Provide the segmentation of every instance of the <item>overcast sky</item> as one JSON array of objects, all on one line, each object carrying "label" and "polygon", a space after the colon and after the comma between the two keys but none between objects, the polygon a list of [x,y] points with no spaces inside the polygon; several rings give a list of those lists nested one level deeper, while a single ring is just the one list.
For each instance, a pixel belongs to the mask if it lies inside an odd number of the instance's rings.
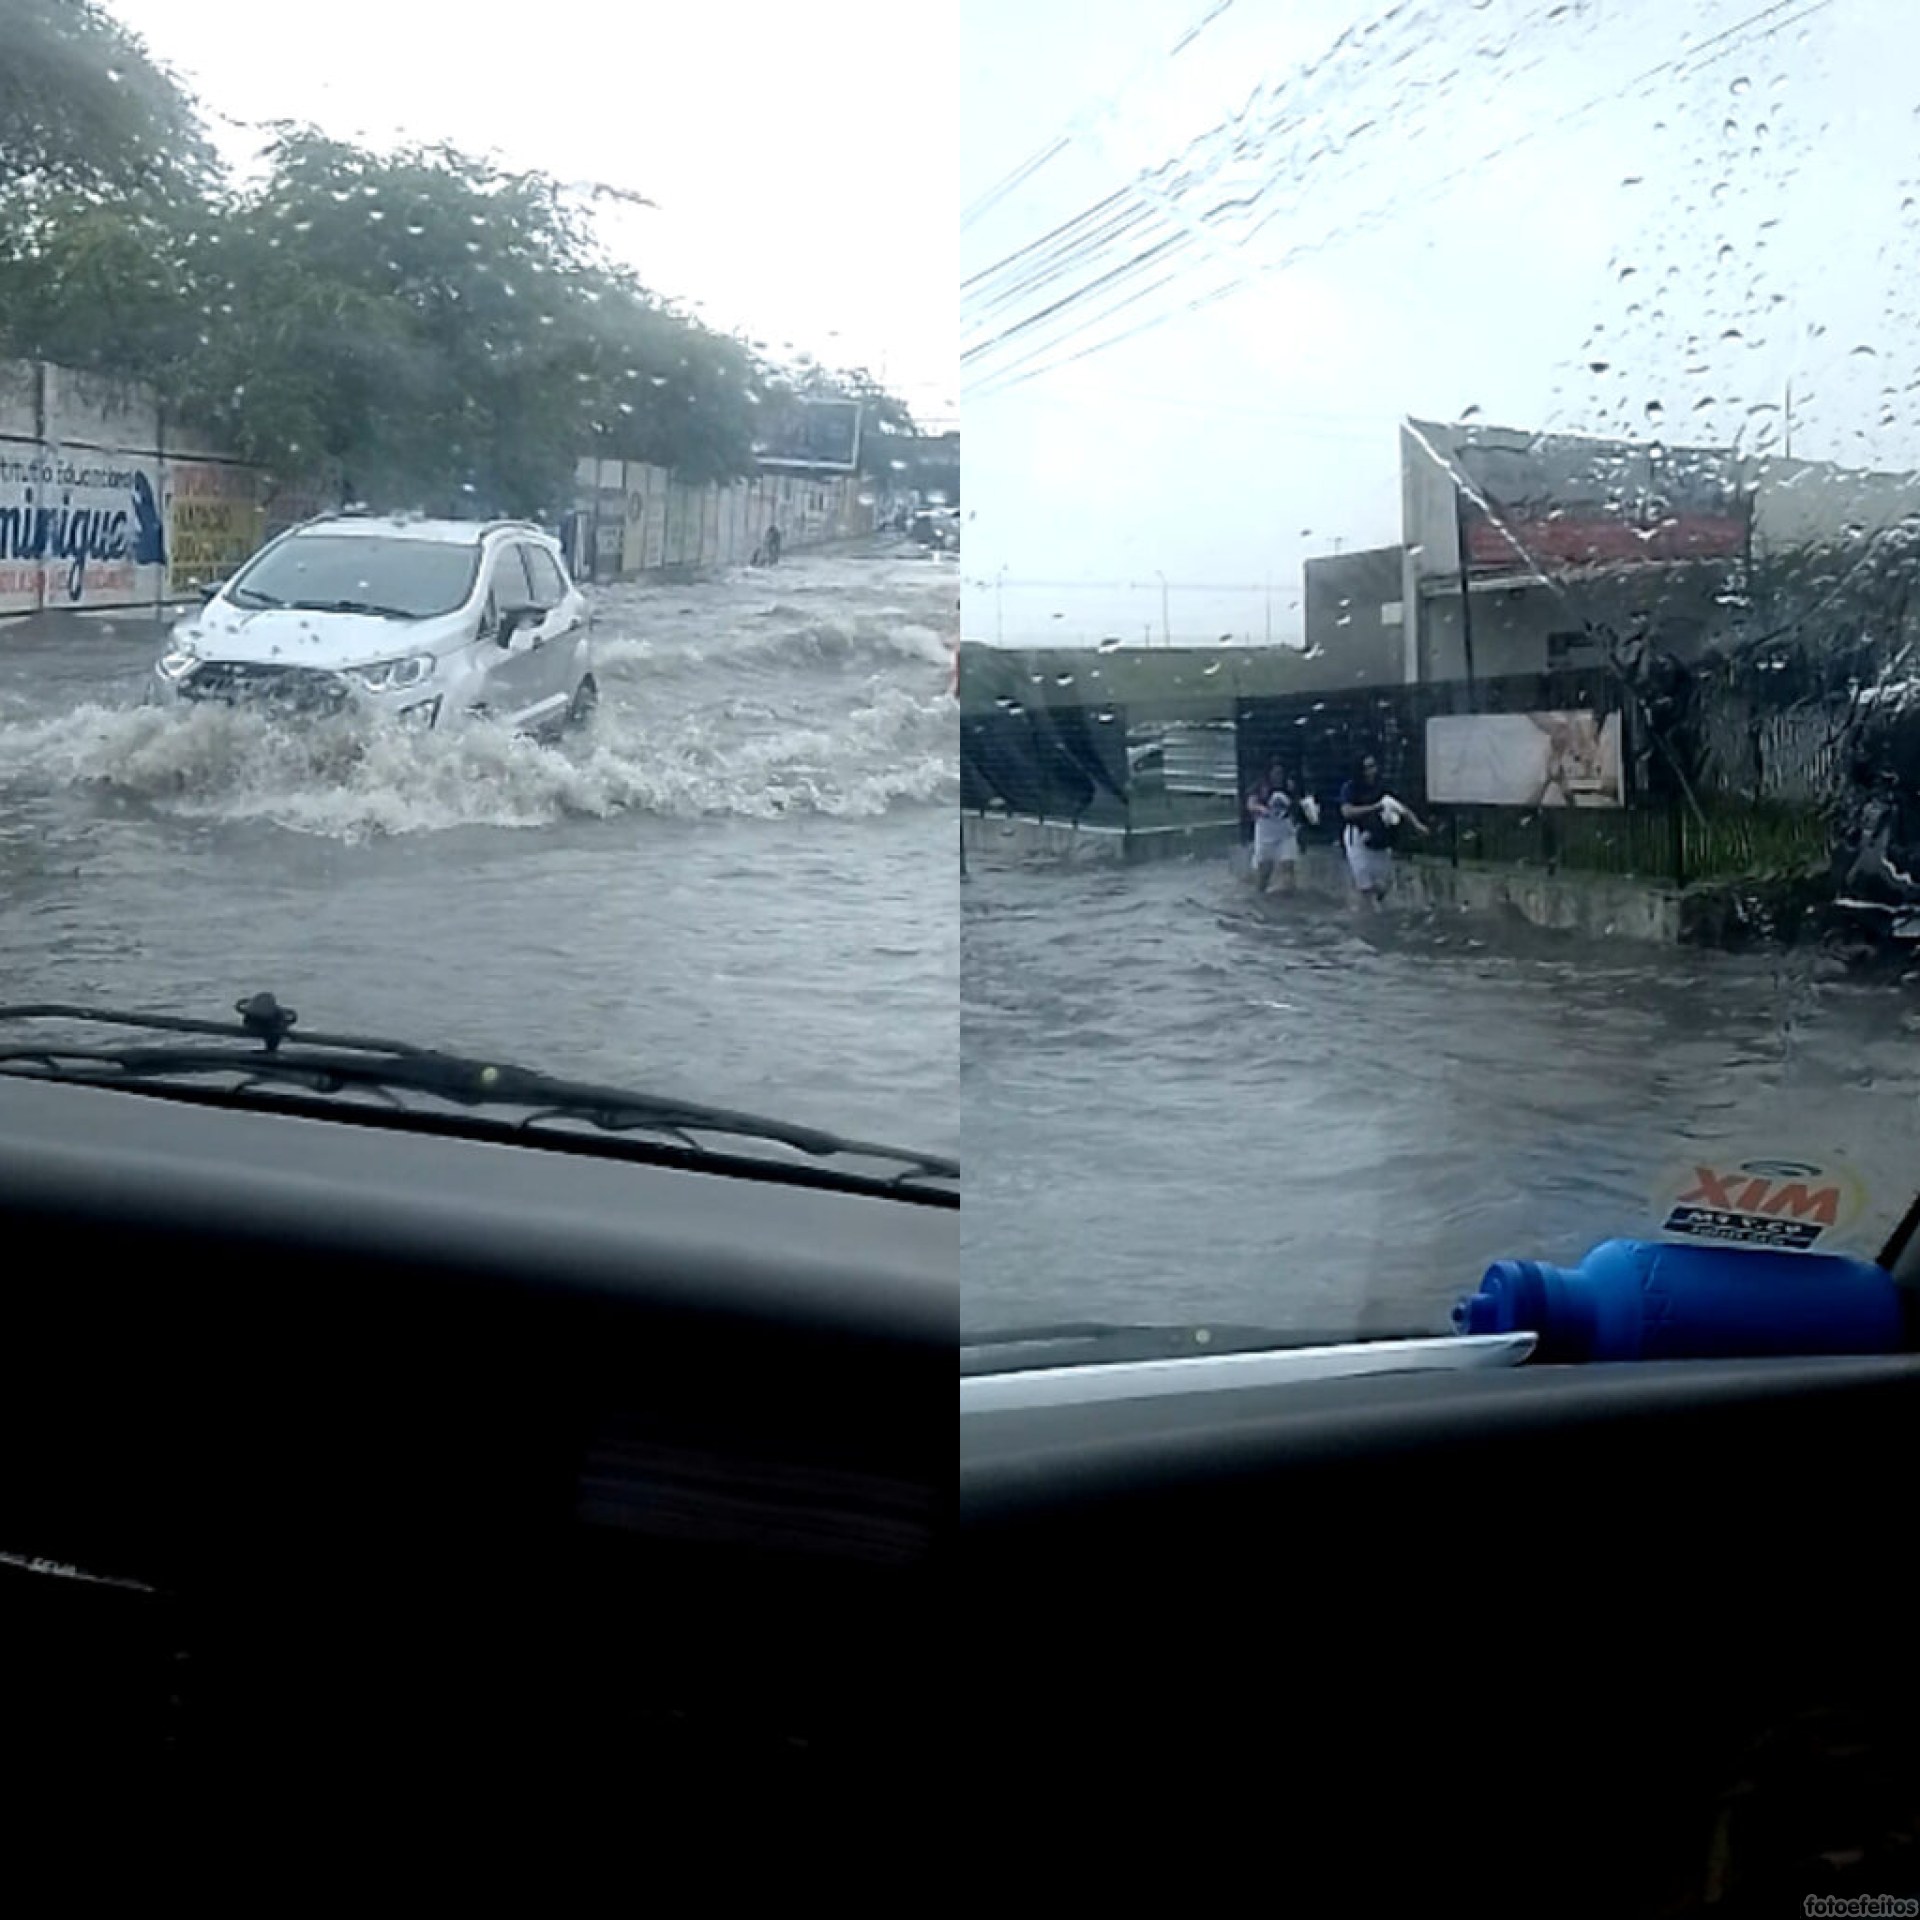
[{"label": "overcast sky", "polygon": [[954,424],[956,103],[953,6],[901,8],[872,0],[834,0],[824,7],[635,5],[632,0],[575,0],[547,9],[440,0],[346,0],[282,11],[253,0],[108,0],[111,10],[196,89],[228,158],[241,163],[260,143],[259,123],[287,117],[378,147],[443,140],[567,179],[601,180],[647,194],[659,211],[623,213],[601,232],[659,293],[698,304],[705,320],[782,348],[789,341],[829,365],[868,365],[932,425]]},{"label": "overcast sky", "polygon": [[[967,420],[967,637],[1024,641],[1160,638],[1164,574],[1174,641],[1265,636],[1270,576],[1274,638],[1297,637],[1303,556],[1395,541],[1399,532],[1398,418],[1412,415],[1777,450],[1791,381],[1794,455],[1905,469],[1920,459],[1915,312],[1920,260],[1920,10],[1902,0],[1446,1],[1365,7],[1337,0],[1109,0],[1098,35],[1079,29],[1067,0],[964,0],[961,78],[962,401]],[[1037,318],[1066,288],[1034,283],[1032,243],[1143,175],[1154,224],[1134,236],[1180,238],[1177,278],[1101,326],[1086,307]],[[991,191],[1078,119],[1071,146],[981,210]],[[1123,326],[1158,319],[1135,340],[1021,380]],[[1239,274],[1248,283],[1203,311],[1164,318]],[[1214,238],[1195,216],[1212,199],[1238,207]],[[1238,112],[1235,138],[1191,144]],[[1185,182],[1155,170],[1186,152]],[[1168,49],[1213,14],[1177,58]]]}]

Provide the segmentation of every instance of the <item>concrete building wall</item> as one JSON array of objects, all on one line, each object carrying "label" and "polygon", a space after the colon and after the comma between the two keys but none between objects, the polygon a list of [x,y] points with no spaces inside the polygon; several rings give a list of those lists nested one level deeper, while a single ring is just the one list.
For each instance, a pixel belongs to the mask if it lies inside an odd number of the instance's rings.
[{"label": "concrete building wall", "polygon": [[[1617,473],[1631,478],[1648,464],[1649,448],[1569,435],[1542,437],[1517,429],[1410,421],[1401,432],[1407,678],[1456,679],[1466,674],[1459,585],[1460,544],[1455,464],[1466,447],[1484,468],[1494,455],[1515,496],[1558,501],[1570,491],[1590,513]],[[1516,551],[1510,580],[1476,576],[1472,605],[1474,667],[1478,676],[1539,671],[1580,662],[1565,638],[1592,620],[1625,636],[1638,621],[1652,625],[1657,645],[1686,660],[1733,630],[1728,591],[1742,558],[1724,553],[1718,558],[1674,558],[1658,564],[1551,568],[1552,586],[1527,580],[1527,560]],[[1867,473],[1824,463],[1748,457],[1710,448],[1672,448],[1656,472],[1672,468],[1682,488],[1726,502],[1714,511],[1738,516],[1742,499],[1751,502],[1751,549],[1756,558],[1872,534],[1920,515],[1920,475]]]},{"label": "concrete building wall", "polygon": [[[1720,598],[1728,587],[1728,568],[1714,563],[1691,563],[1561,579],[1551,584],[1477,582],[1472,594],[1474,673],[1484,678],[1594,665],[1604,658],[1604,647],[1588,633],[1588,626],[1608,628],[1622,640],[1644,627],[1656,648],[1686,661],[1696,657],[1727,629],[1728,613]],[[1467,677],[1458,581],[1429,580],[1419,616],[1422,638],[1421,679],[1455,680]]]},{"label": "concrete building wall", "polygon": [[1756,550],[1779,550],[1828,542],[1855,526],[1868,536],[1920,512],[1920,475],[1878,473],[1845,469],[1830,464],[1770,458],[1747,463],[1754,492],[1754,539]]},{"label": "concrete building wall", "polygon": [[1394,684],[1404,680],[1404,550],[1397,546],[1309,559],[1303,568],[1303,603],[1306,657],[1301,664],[1311,683],[1329,688]]}]

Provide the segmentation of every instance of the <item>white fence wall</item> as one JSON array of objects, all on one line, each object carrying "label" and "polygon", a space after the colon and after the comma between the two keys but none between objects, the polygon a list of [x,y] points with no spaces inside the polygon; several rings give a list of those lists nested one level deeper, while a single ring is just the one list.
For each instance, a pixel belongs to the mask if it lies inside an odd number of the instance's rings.
[{"label": "white fence wall", "polygon": [[[190,596],[197,584],[229,573],[273,533],[332,504],[305,487],[283,484],[164,418],[152,393],[143,387],[41,363],[0,362],[0,616],[57,608],[100,609],[156,605]],[[730,485],[689,486],[659,467],[583,458],[577,468],[575,506],[585,523],[575,558],[586,576],[603,581],[663,569],[745,564],[772,525],[780,526],[785,548],[797,549],[872,530],[872,498],[856,476],[763,473]]]},{"label": "white fence wall", "polygon": [[292,506],[261,470],[233,460],[197,435],[164,422],[151,394],[139,387],[40,363],[0,363],[0,615],[59,608],[89,609],[149,605],[190,594],[197,581],[222,575],[256,548],[275,515]]},{"label": "white fence wall", "polygon": [[731,484],[691,486],[658,467],[583,457],[577,466],[575,508],[585,521],[575,553],[594,579],[630,578],[659,569],[728,566],[748,563],[770,526],[779,526],[784,550],[792,550],[870,532],[875,522],[871,492],[856,475],[815,475],[765,472]]}]

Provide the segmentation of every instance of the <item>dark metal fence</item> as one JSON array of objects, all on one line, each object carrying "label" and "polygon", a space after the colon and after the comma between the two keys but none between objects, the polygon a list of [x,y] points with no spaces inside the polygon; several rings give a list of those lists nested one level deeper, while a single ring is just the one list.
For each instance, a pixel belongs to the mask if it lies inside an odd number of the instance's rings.
[{"label": "dark metal fence", "polygon": [[[1374,689],[1361,694],[1244,700],[1237,714],[1243,784],[1251,785],[1274,757],[1298,772],[1321,805],[1321,838],[1336,838],[1340,787],[1368,752],[1378,760],[1385,786],[1434,816],[1435,835],[1412,850],[1452,860],[1641,876],[1680,886],[1692,881],[1806,872],[1829,856],[1831,808],[1855,731],[1830,698],[1756,713],[1730,688],[1709,679],[1645,691],[1614,671],[1595,669]],[[1427,805],[1426,721],[1443,714],[1578,711],[1619,718],[1626,805],[1610,808]]]},{"label": "dark metal fence", "polygon": [[[1920,725],[1906,700],[1863,701],[1858,684],[1763,661],[1725,662],[1634,677],[1604,666],[1480,680],[1243,699],[1233,709],[1239,793],[1168,790],[1164,759],[1138,743],[1156,733],[1114,702],[1088,702],[1076,687],[1043,687],[962,717],[962,805],[971,812],[992,809],[1046,821],[1138,831],[1160,826],[1234,822],[1251,835],[1240,798],[1275,758],[1303,779],[1323,815],[1309,842],[1337,840],[1339,791],[1366,753],[1378,759],[1385,785],[1427,814],[1436,832],[1408,849],[1431,858],[1645,877],[1667,884],[1809,873],[1831,856],[1835,816],[1865,762],[1920,792]],[[1431,805],[1426,772],[1427,721],[1439,714],[1574,711],[1619,717],[1626,804],[1610,808]]]}]

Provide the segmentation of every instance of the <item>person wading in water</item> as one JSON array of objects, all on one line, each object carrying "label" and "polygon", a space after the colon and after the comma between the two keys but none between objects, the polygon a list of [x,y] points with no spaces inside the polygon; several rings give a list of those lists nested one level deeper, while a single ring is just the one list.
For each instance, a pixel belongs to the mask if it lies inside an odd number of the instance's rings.
[{"label": "person wading in water", "polygon": [[1358,774],[1344,786],[1340,795],[1346,854],[1358,902],[1380,906],[1391,884],[1393,850],[1399,826],[1404,822],[1426,837],[1429,830],[1410,808],[1384,791],[1376,758],[1370,754],[1362,760]]}]

